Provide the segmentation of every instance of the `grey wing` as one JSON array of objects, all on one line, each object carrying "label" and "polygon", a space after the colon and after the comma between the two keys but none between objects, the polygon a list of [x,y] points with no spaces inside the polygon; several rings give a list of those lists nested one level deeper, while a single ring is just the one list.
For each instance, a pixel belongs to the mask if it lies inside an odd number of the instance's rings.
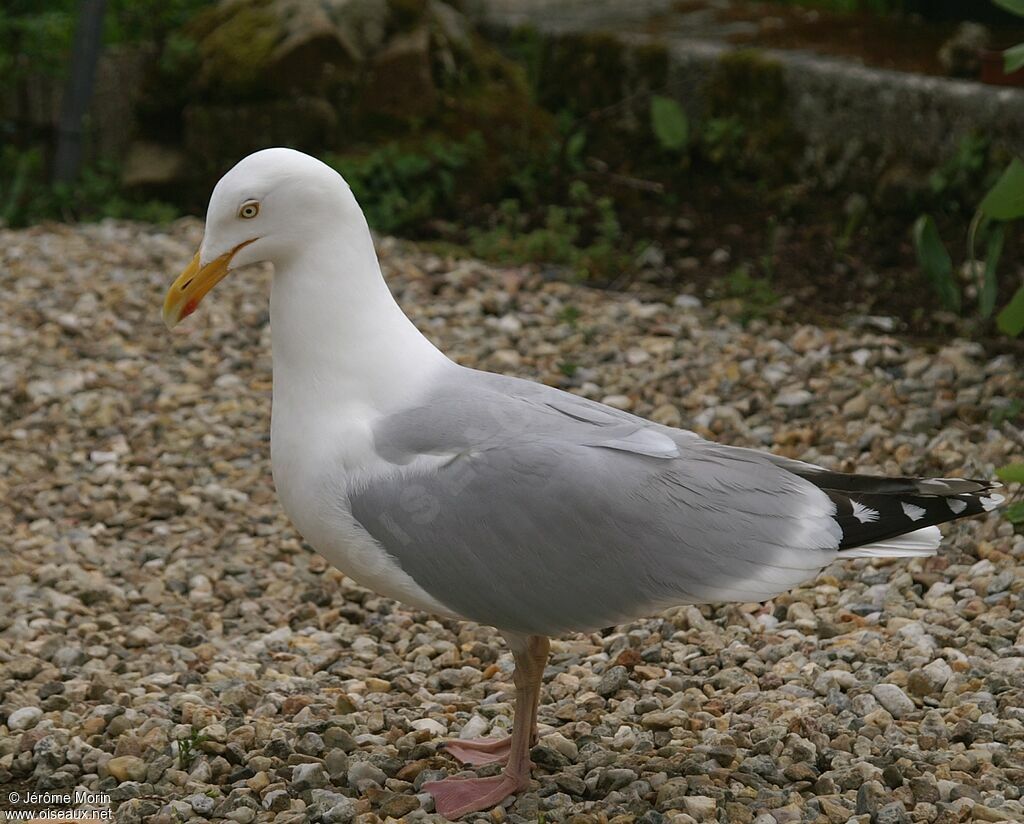
[{"label": "grey wing", "polygon": [[[834,559],[841,535],[831,500],[815,486],[756,453],[716,445],[673,429],[674,439],[655,425],[535,384],[491,382],[443,387],[425,406],[390,417],[375,431],[377,449],[393,469],[366,480],[349,494],[352,514],[418,584],[452,610],[468,618],[513,632],[549,634],[609,626],[680,603],[765,600],[806,580]],[[424,464],[416,459],[431,455],[437,458]]]}]

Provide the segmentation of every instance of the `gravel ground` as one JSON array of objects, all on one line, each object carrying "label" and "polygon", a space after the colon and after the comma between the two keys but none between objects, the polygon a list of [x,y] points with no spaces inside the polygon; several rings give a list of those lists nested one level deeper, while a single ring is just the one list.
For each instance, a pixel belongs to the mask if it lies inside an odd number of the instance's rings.
[{"label": "gravel ground", "polygon": [[[7,504],[0,512],[0,788],[105,792],[121,821],[356,822],[435,819],[421,783],[457,769],[437,748],[445,735],[503,734],[511,720],[511,659],[493,630],[409,611],[353,584],[305,547],[274,501],[269,462],[270,364],[266,272],[235,275],[222,283],[180,334],[167,334],[158,318],[163,289],[190,257],[201,236],[201,223],[186,219],[165,230],[123,223],[0,231],[0,492]],[[950,527],[942,553],[926,561],[837,563],[811,584],[766,604],[681,609],[608,632],[555,640],[542,700],[534,790],[478,819],[589,824],[720,822],[878,822],[1024,821],[1024,537],[994,515]],[[689,297],[642,291],[613,295],[546,279],[528,271],[449,261],[384,240],[381,252],[389,281],[421,327],[462,363],[539,379],[732,443],[759,446],[846,470],[983,477],[1022,451],[1020,432],[998,419],[1011,400],[1024,397],[1019,364],[962,341],[929,353],[864,321],[839,330],[752,321],[745,329]]]}]

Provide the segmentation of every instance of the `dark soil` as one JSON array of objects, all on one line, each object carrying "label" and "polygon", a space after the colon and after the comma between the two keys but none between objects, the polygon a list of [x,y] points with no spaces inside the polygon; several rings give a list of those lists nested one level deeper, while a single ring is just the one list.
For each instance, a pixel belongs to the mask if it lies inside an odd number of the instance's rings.
[{"label": "dark soil", "polygon": [[[708,0],[681,0],[676,6],[676,18],[701,11],[721,25],[747,23],[757,29],[727,35],[727,39],[736,44],[757,47],[804,50],[819,54],[845,57],[873,67],[941,76],[947,74],[938,58],[941,47],[956,31],[958,23],[927,21],[915,15],[882,15],[867,13],[839,13],[769,2],[734,3],[723,9]],[[991,48],[1002,49],[1024,41],[1024,25],[1001,24],[988,27],[992,37]],[[657,26],[673,26],[672,16],[658,20]],[[676,24],[685,29],[686,24],[676,20]]]},{"label": "dark soil", "polygon": [[[965,293],[963,319],[943,310],[935,290],[919,268],[911,238],[913,212],[879,214],[869,206],[863,222],[844,241],[848,218],[844,208],[844,196],[812,191],[795,194],[783,210],[774,196],[751,195],[751,186],[725,186],[709,171],[695,180],[671,215],[676,228],[656,234],[665,254],[665,269],[643,272],[640,277],[679,291],[689,291],[706,302],[732,301],[740,316],[781,316],[810,323],[848,321],[854,317],[882,316],[894,331],[940,344],[954,337],[969,336],[984,343],[992,351],[1024,351],[1024,342],[1011,341],[997,333],[992,322],[982,323],[972,319],[974,303]],[[1000,295],[997,308],[1006,304],[1018,286],[1024,262],[1023,234],[1010,225],[1000,266]],[[780,300],[765,307],[730,289],[730,274],[743,265],[753,277],[764,278]],[[940,231],[958,270],[966,257],[965,231],[970,215],[937,217]],[[657,204],[652,204],[648,220],[656,224]],[[681,265],[686,257],[697,258],[699,265]],[[961,281],[967,293],[970,285]]]}]

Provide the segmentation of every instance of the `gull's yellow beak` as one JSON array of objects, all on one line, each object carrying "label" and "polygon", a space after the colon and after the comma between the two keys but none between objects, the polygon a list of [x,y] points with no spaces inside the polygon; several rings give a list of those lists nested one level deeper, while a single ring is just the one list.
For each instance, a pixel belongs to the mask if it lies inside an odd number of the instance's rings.
[{"label": "gull's yellow beak", "polygon": [[240,244],[233,249],[204,265],[200,266],[200,253],[198,252],[183,272],[173,282],[166,293],[162,315],[166,326],[170,329],[195,310],[205,295],[221,280],[227,275],[232,258],[242,248],[252,242],[255,238]]}]

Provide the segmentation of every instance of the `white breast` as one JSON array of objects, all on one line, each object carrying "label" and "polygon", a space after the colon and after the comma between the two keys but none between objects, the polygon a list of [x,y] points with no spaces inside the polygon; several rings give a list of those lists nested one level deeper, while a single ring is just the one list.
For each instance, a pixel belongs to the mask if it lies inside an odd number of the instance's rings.
[{"label": "white breast", "polygon": [[351,515],[348,500],[348,485],[379,460],[373,450],[369,424],[358,416],[331,415],[331,420],[311,420],[309,415],[292,416],[285,403],[283,409],[275,409],[272,428],[271,445],[274,482],[284,510],[305,540],[334,566],[358,583],[382,595],[430,612],[455,617],[453,613],[420,587]]},{"label": "white breast", "polygon": [[347,491],[362,473],[387,471],[373,447],[373,423],[381,417],[416,403],[433,383],[439,370],[455,368],[403,314],[382,279],[365,221],[351,219],[320,234],[297,255],[276,268],[272,287],[271,312],[274,381],[271,443],[274,481],[284,509],[305,539],[332,564],[359,583],[383,595],[435,613],[451,614],[401,569],[397,562],[351,517]]}]

